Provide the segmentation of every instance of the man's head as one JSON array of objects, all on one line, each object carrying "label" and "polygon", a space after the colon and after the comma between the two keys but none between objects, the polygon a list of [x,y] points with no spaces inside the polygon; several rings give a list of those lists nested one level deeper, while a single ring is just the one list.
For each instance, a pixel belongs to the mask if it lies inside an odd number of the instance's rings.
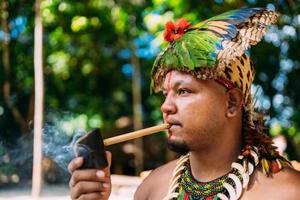
[{"label": "man's head", "polygon": [[[250,89],[254,76],[254,70],[250,59],[246,52],[250,45],[254,45],[260,41],[265,31],[267,26],[275,22],[278,16],[277,12],[261,8],[244,8],[238,10],[230,11],[201,22],[193,26],[184,19],[180,19],[174,24],[168,21],[164,35],[165,39],[169,44],[157,57],[154,63],[152,71],[152,89],[157,92],[163,90],[167,91],[167,95],[166,100],[162,106],[162,110],[166,121],[176,107],[169,106],[174,102],[168,100],[168,95],[172,93],[172,81],[176,81],[178,77],[195,82],[199,88],[205,87],[210,98],[203,100],[203,97],[198,99],[192,95],[188,99],[190,107],[186,108],[186,112],[189,108],[190,115],[185,113],[180,114],[181,120],[190,125],[185,127],[186,129],[193,128],[197,125],[201,132],[212,131],[229,125],[225,113],[228,113],[228,105],[233,105],[229,94],[235,94],[238,109],[244,110],[238,114],[242,116],[243,128],[248,128],[253,130],[257,128],[253,121],[258,121],[257,116],[253,109],[253,107]],[[185,105],[180,100],[180,109],[184,110]],[[176,142],[175,133],[173,137]]]}]

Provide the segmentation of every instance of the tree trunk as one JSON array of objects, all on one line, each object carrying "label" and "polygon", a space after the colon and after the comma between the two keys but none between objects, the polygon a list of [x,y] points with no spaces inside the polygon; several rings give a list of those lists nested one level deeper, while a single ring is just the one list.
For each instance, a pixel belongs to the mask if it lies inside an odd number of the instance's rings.
[{"label": "tree trunk", "polygon": [[6,105],[10,110],[11,111],[13,116],[16,121],[20,126],[22,133],[25,134],[29,132],[28,127],[26,121],[22,115],[21,114],[18,108],[13,104],[11,96],[11,82],[10,84],[11,76],[10,55],[10,51],[9,47],[10,41],[10,35],[9,33],[7,20],[8,16],[8,3],[6,0],[2,0],[1,3],[1,22],[2,30],[4,34],[3,47],[3,51],[2,58],[4,70],[4,79],[3,90],[4,100]]},{"label": "tree trunk", "polygon": [[42,29],[41,6],[41,0],[36,0],[35,5],[35,28],[34,35],[35,33],[34,44],[34,62],[35,94],[34,117],[34,147],[33,162],[32,185],[32,197],[36,197],[40,196],[42,185],[42,139],[43,117],[43,98],[44,92],[43,83],[42,50],[43,52],[42,45]]},{"label": "tree trunk", "polygon": [[[131,62],[133,67],[132,82],[133,103],[133,125],[135,130],[138,130],[143,128],[142,115],[142,107],[141,100],[142,102],[141,91],[141,80],[140,65],[139,58],[135,55],[136,50],[133,46],[132,49],[132,55]],[[143,167],[144,163],[143,158],[143,138],[139,138],[134,140],[135,148],[136,146],[135,157],[135,163],[136,167],[135,171],[136,175],[140,175],[138,174],[143,171]]]}]

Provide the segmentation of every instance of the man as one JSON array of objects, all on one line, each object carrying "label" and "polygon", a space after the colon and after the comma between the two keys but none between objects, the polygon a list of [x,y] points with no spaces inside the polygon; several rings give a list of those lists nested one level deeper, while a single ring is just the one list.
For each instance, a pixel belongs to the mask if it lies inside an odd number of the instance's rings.
[{"label": "man", "polygon": [[[250,58],[245,52],[248,47],[260,41],[267,25],[275,22],[278,16],[276,12],[264,9],[250,9],[246,8],[225,13],[193,26],[183,18],[174,23],[167,23],[163,38],[170,43],[166,49],[159,54],[154,64],[152,72],[152,86],[155,91],[164,91],[165,99],[161,107],[164,121],[170,124],[168,142],[170,148],[184,155],[179,159],[166,164],[154,170],[143,182],[137,190],[134,199],[139,200],[161,200],[178,199],[182,200],[207,199],[287,199],[291,200],[299,198],[300,192],[300,174],[293,169],[288,161],[280,155],[272,145],[272,140],[263,133],[263,121],[261,115],[254,111],[254,105],[250,92],[250,87],[254,77],[254,71]],[[108,199],[110,192],[109,167],[103,171],[91,170],[77,170],[82,164],[82,158],[77,158],[70,163],[69,168],[72,174],[70,182],[72,199]],[[112,156],[108,153],[108,159]]]}]

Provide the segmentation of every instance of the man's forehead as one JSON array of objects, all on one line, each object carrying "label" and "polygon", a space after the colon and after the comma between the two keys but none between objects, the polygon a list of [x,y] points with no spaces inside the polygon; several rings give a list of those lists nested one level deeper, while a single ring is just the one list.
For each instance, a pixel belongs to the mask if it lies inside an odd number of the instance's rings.
[{"label": "man's forehead", "polygon": [[164,79],[164,83],[168,82],[169,81],[174,81],[178,82],[177,81],[181,82],[188,81],[197,80],[195,79],[197,78],[192,75],[185,72],[175,71],[177,70],[171,70],[173,71],[169,71],[166,75]]},{"label": "man's forehead", "polygon": [[185,72],[182,72],[174,70],[173,71],[169,71],[166,75],[163,82],[162,88],[163,90],[167,90],[172,86],[177,86],[183,84],[195,83],[195,81],[198,82],[199,80],[195,77],[192,75]]}]

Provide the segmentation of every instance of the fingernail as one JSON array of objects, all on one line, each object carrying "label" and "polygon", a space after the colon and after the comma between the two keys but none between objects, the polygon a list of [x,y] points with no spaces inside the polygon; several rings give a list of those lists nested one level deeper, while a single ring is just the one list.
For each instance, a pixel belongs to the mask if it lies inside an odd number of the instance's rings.
[{"label": "fingernail", "polygon": [[106,177],[105,176],[105,175],[104,171],[100,170],[99,169],[96,173],[96,175],[100,178]]},{"label": "fingernail", "polygon": [[75,185],[73,181],[69,184],[73,187],[75,186],[73,185]]},{"label": "fingernail", "polygon": [[108,183],[104,183],[102,184],[104,188],[108,188],[109,186],[109,184]]}]

